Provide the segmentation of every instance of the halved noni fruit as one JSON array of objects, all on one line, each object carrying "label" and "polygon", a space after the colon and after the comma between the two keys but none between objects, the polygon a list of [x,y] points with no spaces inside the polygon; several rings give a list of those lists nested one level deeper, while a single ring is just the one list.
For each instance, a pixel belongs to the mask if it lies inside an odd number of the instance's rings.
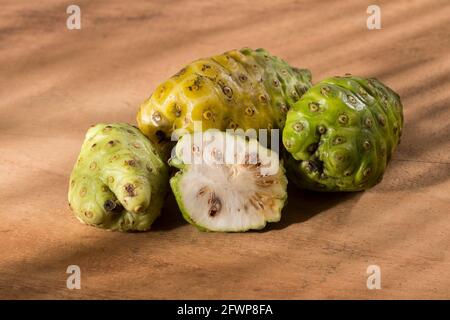
[{"label": "halved noni fruit", "polygon": [[256,139],[247,139],[242,136],[211,129],[205,132],[199,132],[182,136],[172,153],[170,164],[180,169],[171,179],[170,183],[183,216],[188,222],[196,226],[203,231],[240,232],[252,229],[263,229],[268,222],[278,222],[281,217],[281,211],[287,199],[287,181],[284,168],[281,164],[277,153],[264,147]]}]

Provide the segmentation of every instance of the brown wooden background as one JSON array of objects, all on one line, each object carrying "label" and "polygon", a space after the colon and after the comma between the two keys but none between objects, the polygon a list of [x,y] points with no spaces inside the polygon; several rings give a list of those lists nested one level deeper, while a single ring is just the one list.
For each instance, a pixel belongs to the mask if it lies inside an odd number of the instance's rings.
[{"label": "brown wooden background", "polygon": [[[336,298],[450,298],[450,58],[450,1],[377,1],[382,11],[382,30],[369,31],[366,27],[367,7],[372,1],[225,1],[24,1],[3,0],[0,14],[0,298]],[[290,188],[289,201],[282,221],[263,231],[240,234],[203,234],[183,221],[172,198],[151,232],[140,234],[112,233],[80,225],[69,211],[66,199],[68,177],[87,128],[96,122],[135,121],[136,108],[160,82],[194,59],[244,46],[263,47],[294,65],[312,70],[314,81],[333,75],[352,74],[377,77],[400,93],[405,109],[406,125],[402,142],[381,184],[367,192],[351,194],[314,194]],[[82,274],[82,290],[66,289],[66,267],[73,264],[80,265]],[[69,31],[65,26],[69,3],[81,6],[82,29]],[[372,264],[381,266],[382,290],[366,289],[366,268]]]}]

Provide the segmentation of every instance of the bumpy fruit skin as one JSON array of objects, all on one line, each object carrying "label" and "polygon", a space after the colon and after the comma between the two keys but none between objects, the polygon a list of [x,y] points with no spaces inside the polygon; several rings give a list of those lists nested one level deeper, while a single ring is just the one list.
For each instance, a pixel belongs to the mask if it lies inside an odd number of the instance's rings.
[{"label": "bumpy fruit skin", "polygon": [[[200,132],[193,134],[184,135],[177,143],[169,163],[180,170],[170,180],[170,184],[181,212],[186,221],[195,226],[202,231],[225,232],[243,232],[252,229],[258,230],[264,228],[268,222],[278,222],[281,217],[281,212],[287,200],[287,180],[284,167],[280,161],[277,153],[264,147],[255,139],[249,139],[229,133],[221,132],[215,129],[209,129],[204,133]],[[228,139],[235,139],[235,144],[227,144]],[[223,159],[241,159],[237,161],[227,162]]]},{"label": "bumpy fruit skin", "polygon": [[137,115],[137,120],[140,130],[154,142],[159,143],[170,141],[172,132],[177,129],[183,129],[187,132],[194,132],[193,121],[201,121],[203,131],[213,127],[220,130],[231,129],[262,129],[283,128],[287,111],[311,85],[311,74],[309,70],[293,68],[281,59],[272,55],[263,49],[252,50],[245,48],[240,50],[233,50],[220,55],[194,61],[181,70],[167,81],[158,86],[149,99],[142,104]]},{"label": "bumpy fruit skin", "polygon": [[288,113],[285,127],[283,131],[283,143],[286,148],[286,164],[289,176],[299,187],[320,191],[357,191],[369,188],[381,181],[387,165],[400,140],[403,123],[402,105],[399,96],[392,90],[375,79],[367,79],[351,76],[329,78],[318,83],[307,91]]},{"label": "bumpy fruit skin", "polygon": [[81,222],[105,229],[121,231],[143,231],[149,229],[154,220],[159,216],[168,187],[168,168],[163,159],[151,142],[136,128],[130,125],[119,123],[115,124],[98,124],[90,128],[87,132],[80,154],[71,174],[68,196],[69,204],[75,215]]}]

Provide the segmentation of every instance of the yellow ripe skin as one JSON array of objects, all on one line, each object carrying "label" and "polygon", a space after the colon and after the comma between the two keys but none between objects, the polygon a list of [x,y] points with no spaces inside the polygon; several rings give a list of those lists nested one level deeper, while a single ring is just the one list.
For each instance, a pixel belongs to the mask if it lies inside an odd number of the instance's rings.
[{"label": "yellow ripe skin", "polygon": [[171,140],[171,136],[174,130],[183,129],[187,132],[194,132],[193,121],[202,121],[202,131],[213,127],[220,130],[231,129],[262,129],[283,128],[287,111],[311,85],[311,75],[308,70],[293,68],[279,58],[271,55],[263,49],[242,49],[227,52],[210,58],[202,59],[193,62],[181,70],[175,75],[157,87],[149,99],[140,106],[137,116],[138,125],[141,131],[154,142],[163,143]]}]

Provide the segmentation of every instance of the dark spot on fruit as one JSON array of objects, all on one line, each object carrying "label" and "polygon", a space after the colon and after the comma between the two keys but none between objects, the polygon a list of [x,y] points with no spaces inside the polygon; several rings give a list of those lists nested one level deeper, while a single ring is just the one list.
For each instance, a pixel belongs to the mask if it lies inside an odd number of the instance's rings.
[{"label": "dark spot on fruit", "polygon": [[280,83],[279,80],[275,79],[274,78],[273,83],[274,87],[279,87]]},{"label": "dark spot on fruit", "polygon": [[377,117],[379,122],[382,127],[385,127],[386,123],[386,119],[385,118],[382,114],[378,114],[378,116]]},{"label": "dark spot on fruit", "polygon": [[161,114],[157,111],[155,111],[152,115],[152,119],[157,125],[160,121],[161,123],[162,118]]},{"label": "dark spot on fruit", "polygon": [[97,144],[95,143],[93,144],[92,144],[91,148],[95,148]]},{"label": "dark spot on fruit", "polygon": [[322,86],[324,87],[321,87],[320,91],[322,95],[327,96],[328,96],[331,90],[330,87],[326,86]]},{"label": "dark spot on fruit", "polygon": [[233,92],[231,88],[227,86],[224,86],[223,85],[222,90],[226,97],[227,96],[229,98],[231,98],[233,96]]},{"label": "dark spot on fruit", "polygon": [[221,200],[216,196],[214,192],[212,193],[211,193],[208,200],[208,204],[210,207],[208,212],[209,216],[213,217],[220,211],[222,207]]},{"label": "dark spot on fruit", "polygon": [[117,206],[115,201],[110,200],[106,200],[103,205],[104,209],[108,212],[112,212]]},{"label": "dark spot on fruit", "polygon": [[194,81],[192,85],[187,87],[191,91],[196,91],[200,90],[201,86],[201,78],[199,77],[197,77]]},{"label": "dark spot on fruit", "polygon": [[246,115],[251,116],[253,115],[255,111],[254,110],[254,109],[250,107],[247,107],[246,109],[245,107],[245,111]]},{"label": "dark spot on fruit", "polygon": [[135,187],[133,184],[129,183],[125,185],[124,188],[128,195],[128,196],[132,197],[136,196]]},{"label": "dark spot on fruit", "polygon": [[174,113],[176,117],[180,117],[182,112],[181,111],[181,107],[175,103],[173,107],[173,113]]},{"label": "dark spot on fruit", "polygon": [[340,115],[339,115],[338,119],[339,123],[343,124],[347,124],[349,120],[348,116],[346,114],[342,114]]},{"label": "dark spot on fruit", "polygon": [[317,130],[319,134],[322,134],[326,133],[326,129],[327,130],[325,126],[319,125],[317,128]]},{"label": "dark spot on fruit", "polygon": [[307,105],[309,105],[309,108],[311,112],[315,112],[319,111],[319,104],[315,102],[311,102]]},{"label": "dark spot on fruit", "polygon": [[348,95],[347,97],[350,103],[354,105],[354,103],[355,105],[357,101],[355,97],[351,95]]},{"label": "dark spot on fruit", "polygon": [[393,128],[393,132],[395,135],[396,133],[397,135],[398,129],[397,125],[394,125]]},{"label": "dark spot on fruit", "polygon": [[344,143],[347,140],[344,137],[338,136],[333,139],[333,144],[336,145]]},{"label": "dark spot on fruit", "polygon": [[279,103],[279,107],[283,113],[287,113],[289,109],[287,105],[283,103]]},{"label": "dark spot on fruit", "polygon": [[372,120],[370,118],[366,118],[364,124],[365,122],[365,126],[368,128],[372,128],[373,124]]},{"label": "dark spot on fruit", "polygon": [[92,211],[85,211],[84,214],[87,218],[92,218],[94,214],[93,213]]},{"label": "dark spot on fruit", "polygon": [[244,74],[240,74],[239,76],[239,80],[243,82],[247,81],[248,77]]},{"label": "dark spot on fruit", "polygon": [[366,177],[370,175],[372,171],[370,167],[368,168],[366,168],[363,173],[363,176]]},{"label": "dark spot on fruit", "polygon": [[363,147],[365,150],[369,150],[371,147],[371,145],[369,141],[367,140],[363,142]]},{"label": "dark spot on fruit", "polygon": [[298,123],[294,123],[293,126],[294,131],[299,132],[300,132],[304,129],[304,125],[300,122],[296,122]]},{"label": "dark spot on fruit", "polygon": [[137,161],[133,159],[131,160],[127,160],[126,159],[125,164],[130,166],[132,167],[136,167],[137,165]]},{"label": "dark spot on fruit", "polygon": [[209,119],[213,118],[213,112],[212,114],[211,110],[205,110],[202,114],[203,118],[206,120],[211,120]]}]

